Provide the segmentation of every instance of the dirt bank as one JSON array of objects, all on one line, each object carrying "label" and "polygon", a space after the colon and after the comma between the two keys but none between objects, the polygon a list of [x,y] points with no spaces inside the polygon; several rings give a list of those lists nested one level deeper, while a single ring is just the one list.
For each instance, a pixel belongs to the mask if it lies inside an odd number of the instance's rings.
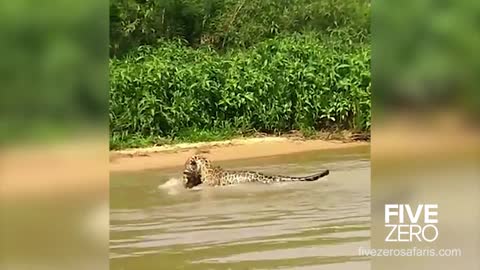
[{"label": "dirt bank", "polygon": [[336,140],[304,140],[297,138],[271,137],[265,137],[263,138],[235,139],[226,141],[199,143],[179,144],[175,145],[117,151],[112,151],[110,155],[110,171],[133,171],[149,169],[156,169],[181,166],[189,156],[196,153],[200,153],[212,159],[221,161],[226,160],[252,158],[319,150],[335,149],[367,145],[370,143],[366,142],[347,142]]}]

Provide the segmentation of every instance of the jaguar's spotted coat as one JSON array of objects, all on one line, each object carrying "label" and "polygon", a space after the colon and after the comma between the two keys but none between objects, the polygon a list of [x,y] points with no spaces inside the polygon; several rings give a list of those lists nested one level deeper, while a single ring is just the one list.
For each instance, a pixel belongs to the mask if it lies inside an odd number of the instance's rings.
[{"label": "jaguar's spotted coat", "polygon": [[296,181],[314,181],[329,174],[329,170],[325,170],[319,173],[313,175],[302,177],[297,177],[274,175],[267,175],[262,173],[249,171],[241,171],[225,170],[217,166],[212,166],[211,162],[205,157],[198,155],[194,155],[186,160],[183,175],[184,186],[187,188],[192,188],[203,183],[210,186],[220,186],[244,183],[253,182],[258,182],[268,184],[277,182]]}]

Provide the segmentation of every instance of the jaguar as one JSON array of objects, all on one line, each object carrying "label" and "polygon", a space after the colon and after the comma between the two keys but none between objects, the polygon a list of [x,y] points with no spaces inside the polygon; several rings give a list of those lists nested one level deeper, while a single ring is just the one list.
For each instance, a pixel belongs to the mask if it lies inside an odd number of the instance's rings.
[{"label": "jaguar", "polygon": [[260,172],[240,170],[226,170],[218,166],[214,166],[210,160],[201,155],[193,155],[186,160],[183,173],[183,183],[186,189],[192,188],[201,184],[205,184],[209,186],[223,186],[236,184],[257,182],[259,183],[270,184],[279,182],[302,181],[315,181],[330,174],[328,169],[312,175],[301,177],[274,175],[268,175]]}]

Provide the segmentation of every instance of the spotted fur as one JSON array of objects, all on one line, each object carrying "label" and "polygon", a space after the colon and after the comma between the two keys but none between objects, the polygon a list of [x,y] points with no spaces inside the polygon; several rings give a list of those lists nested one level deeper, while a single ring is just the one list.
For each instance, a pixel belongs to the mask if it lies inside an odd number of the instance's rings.
[{"label": "spotted fur", "polygon": [[267,175],[262,173],[250,171],[241,171],[225,170],[217,166],[213,166],[208,158],[198,155],[194,155],[187,159],[185,163],[185,168],[183,174],[183,180],[185,188],[191,188],[201,184],[205,184],[211,186],[221,186],[252,182],[258,182],[268,184],[277,182],[300,181],[315,181],[329,174],[329,170],[325,170],[319,173],[313,175],[302,177],[296,177],[276,175]]}]

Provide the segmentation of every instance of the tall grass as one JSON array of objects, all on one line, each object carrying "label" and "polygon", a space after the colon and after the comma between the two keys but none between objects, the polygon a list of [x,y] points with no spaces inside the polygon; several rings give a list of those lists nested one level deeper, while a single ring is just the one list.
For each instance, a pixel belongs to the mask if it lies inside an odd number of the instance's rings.
[{"label": "tall grass", "polygon": [[157,47],[141,47],[121,59],[110,59],[110,112],[111,148],[118,148],[129,144],[138,145],[140,141],[151,143],[157,138],[189,137],[192,130],[227,135],[255,131],[271,133],[300,129],[324,129],[343,128],[367,131],[370,127],[370,48],[368,44],[351,42],[340,31],[332,37],[311,34],[282,36],[260,42],[248,49],[232,49],[223,54],[207,47],[194,49],[179,41],[164,41]]}]

